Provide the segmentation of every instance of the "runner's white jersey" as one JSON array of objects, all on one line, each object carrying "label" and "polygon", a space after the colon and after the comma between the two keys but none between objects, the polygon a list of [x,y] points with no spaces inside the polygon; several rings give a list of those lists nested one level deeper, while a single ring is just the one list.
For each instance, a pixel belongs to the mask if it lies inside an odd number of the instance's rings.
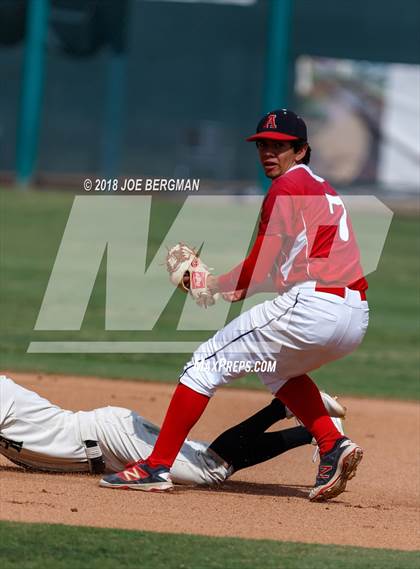
[{"label": "runner's white jersey", "polygon": [[0,452],[13,461],[39,467],[47,466],[53,460],[59,466],[71,468],[72,464],[87,460],[83,444],[78,433],[76,417],[73,412],[62,409],[35,393],[26,389],[4,376],[0,376]]},{"label": "runner's white jersey", "polygon": [[[148,457],[155,443],[159,431],[158,427],[133,411],[118,407],[106,407],[87,412],[73,412],[62,409],[32,391],[24,388],[5,376],[0,376],[0,453],[13,462],[29,468],[53,471],[72,472],[81,472],[89,470],[84,442],[87,431],[90,438],[98,442],[104,458],[107,472],[116,472],[121,470],[128,464]],[[210,484],[223,481],[228,475],[227,469],[207,450],[208,444],[186,440],[171,470],[174,483]]]}]

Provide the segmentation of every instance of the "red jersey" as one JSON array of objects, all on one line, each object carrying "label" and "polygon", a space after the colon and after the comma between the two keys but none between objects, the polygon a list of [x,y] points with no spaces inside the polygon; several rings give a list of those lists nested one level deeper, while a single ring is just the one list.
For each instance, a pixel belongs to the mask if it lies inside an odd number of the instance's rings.
[{"label": "red jersey", "polygon": [[258,236],[251,252],[245,261],[228,274],[219,277],[219,284],[222,291],[236,290],[257,286],[268,279],[272,280],[276,290],[281,292],[297,283],[308,281],[315,281],[322,286],[339,287],[349,286],[357,290],[366,290],[368,285],[364,278],[360,262],[360,254],[349,217],[342,200],[331,186],[323,179],[315,175],[307,165],[296,165],[274,180],[263,202],[259,223]]}]

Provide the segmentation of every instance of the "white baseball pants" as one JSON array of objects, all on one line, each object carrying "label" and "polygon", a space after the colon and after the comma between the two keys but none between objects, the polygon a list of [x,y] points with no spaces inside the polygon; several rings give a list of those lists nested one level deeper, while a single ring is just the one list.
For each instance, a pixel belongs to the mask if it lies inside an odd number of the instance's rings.
[{"label": "white baseball pants", "polygon": [[367,302],[362,300],[359,292],[346,288],[345,298],[333,294],[315,291],[316,282],[307,282],[295,286],[274,299],[255,306],[238,317],[197,348],[180,377],[180,382],[201,394],[211,397],[217,388],[252,371],[256,372],[267,387],[274,394],[291,378],[301,375],[349,354],[361,343],[368,325],[369,311]]}]

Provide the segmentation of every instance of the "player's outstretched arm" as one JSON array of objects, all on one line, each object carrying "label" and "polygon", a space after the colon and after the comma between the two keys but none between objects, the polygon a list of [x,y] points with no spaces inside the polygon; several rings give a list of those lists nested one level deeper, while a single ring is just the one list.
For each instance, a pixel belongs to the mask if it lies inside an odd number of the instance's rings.
[{"label": "player's outstretched arm", "polygon": [[248,291],[247,297],[254,293],[254,289],[264,284],[267,280],[269,275],[272,270],[274,262],[281,250],[281,245],[282,241],[280,235],[258,235],[254,244],[249,254],[245,260],[229,272],[218,277],[212,276],[208,279],[208,286],[211,291],[215,293],[220,292],[230,293],[236,291]]}]

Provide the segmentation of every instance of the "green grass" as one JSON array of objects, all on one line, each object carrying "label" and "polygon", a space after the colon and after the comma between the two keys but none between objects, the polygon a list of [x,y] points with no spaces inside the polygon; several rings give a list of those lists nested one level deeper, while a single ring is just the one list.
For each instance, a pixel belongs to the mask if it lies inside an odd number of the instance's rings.
[{"label": "green grass", "polygon": [[25,524],[0,522],[0,556],[2,569],[97,569],[114,569],[118,567],[140,567],[144,569],[346,569],[398,569],[417,569],[419,565],[419,556],[417,552],[408,552],[327,545],[315,545],[264,540],[247,540],[232,538],[216,538],[182,535],[42,524]]},{"label": "green grass", "polygon": [[[55,372],[108,377],[175,381],[188,356],[184,354],[167,355],[129,354],[26,354],[30,340],[146,340],[145,332],[104,332],[105,262],[100,269],[81,332],[33,332],[37,316],[74,197],[66,193],[1,191],[1,233],[0,300],[1,319],[0,332],[0,362],[3,369]],[[320,386],[335,393],[408,399],[419,399],[419,391],[419,272],[420,242],[418,217],[396,217],[392,223],[378,270],[370,278],[369,302],[371,309],[371,322],[364,344],[351,356],[321,369],[314,374]],[[184,296],[177,291],[152,333],[152,337],[157,340],[185,339],[199,342],[208,338],[211,332],[176,332],[175,328]],[[160,200],[153,210],[154,221],[151,225],[149,255],[153,255],[162,238],[163,228],[168,228],[174,215],[174,202]],[[239,381],[234,385],[261,388],[259,380],[251,376]],[[230,313],[234,316],[235,306]]]}]

